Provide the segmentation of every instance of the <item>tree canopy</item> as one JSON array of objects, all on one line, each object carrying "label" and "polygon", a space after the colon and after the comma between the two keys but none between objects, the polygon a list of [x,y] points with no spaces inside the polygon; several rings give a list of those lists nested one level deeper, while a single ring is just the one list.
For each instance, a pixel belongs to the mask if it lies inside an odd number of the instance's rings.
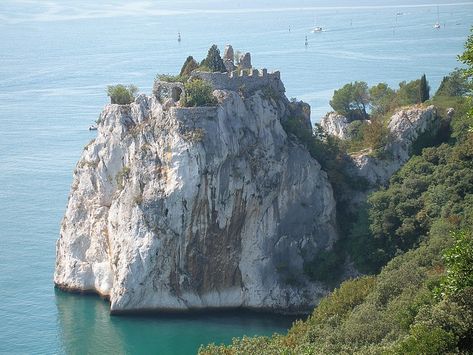
[{"label": "tree canopy", "polygon": [[353,83],[349,83],[345,85],[340,89],[334,91],[334,94],[330,104],[335,111],[345,116],[350,120],[363,119],[367,119],[368,115],[366,109],[370,101],[367,83],[362,81],[356,81]]},{"label": "tree canopy", "polygon": [[386,114],[393,106],[393,101],[396,95],[395,91],[389,87],[386,83],[379,83],[369,89],[370,101],[371,109],[373,114],[378,115],[376,114],[382,115]]},{"label": "tree canopy", "polygon": [[179,76],[183,77],[188,76],[190,75],[192,71],[198,68],[198,64],[196,60],[191,56],[188,56],[181,69]]},{"label": "tree canopy", "polygon": [[462,96],[468,93],[470,89],[467,79],[465,75],[464,70],[456,69],[448,75],[443,78],[439,87],[439,88],[435,94],[435,96],[446,96],[457,97]]},{"label": "tree canopy", "polygon": [[210,69],[210,71],[215,72],[226,72],[226,69],[223,60],[220,55],[220,52],[217,46],[215,44],[210,47],[207,56],[201,63],[201,65],[206,67]]}]

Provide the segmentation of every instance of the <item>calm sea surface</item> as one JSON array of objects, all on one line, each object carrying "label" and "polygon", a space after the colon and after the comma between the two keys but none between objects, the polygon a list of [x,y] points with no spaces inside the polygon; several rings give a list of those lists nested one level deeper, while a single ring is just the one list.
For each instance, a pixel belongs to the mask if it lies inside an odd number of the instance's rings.
[{"label": "calm sea surface", "polygon": [[[211,44],[233,44],[234,50],[251,51],[254,66],[281,70],[288,97],[297,97],[311,103],[313,121],[317,121],[327,109],[333,90],[350,81],[365,80],[371,85],[383,81],[393,86],[403,80],[414,80],[425,72],[433,90],[437,88],[441,78],[457,66],[456,57],[463,49],[463,44],[473,23],[473,2],[440,0],[434,3],[419,0],[381,1],[345,1],[181,1],[66,1],[0,0],[0,353],[134,353],[187,354],[195,352],[200,344],[228,342],[236,335],[266,335],[287,330],[291,322],[289,318],[237,313],[196,315],[181,317],[109,317],[107,303],[97,297],[70,295],[54,290],[52,281],[55,259],[55,243],[66,204],[73,169],[83,147],[95,134],[86,129],[98,116],[106,101],[105,86],[116,83],[133,83],[149,94],[156,73],[177,73],[187,55],[202,58]],[[326,29],[321,33],[309,33],[315,24]],[[432,29],[438,15],[442,29]],[[181,44],[176,41],[178,30],[182,36]],[[309,43],[308,47],[303,46],[306,35]]]}]

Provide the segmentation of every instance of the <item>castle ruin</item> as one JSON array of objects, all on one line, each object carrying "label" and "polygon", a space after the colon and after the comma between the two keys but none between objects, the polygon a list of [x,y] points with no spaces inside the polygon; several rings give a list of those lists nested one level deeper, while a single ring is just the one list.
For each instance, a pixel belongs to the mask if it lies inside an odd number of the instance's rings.
[{"label": "castle ruin", "polygon": [[[240,61],[241,65],[237,68],[233,63],[234,59],[233,49],[230,45],[226,45],[224,55],[224,62],[228,71],[226,72],[207,72],[196,70],[192,71],[189,80],[196,79],[200,79],[210,83],[214,90],[225,90],[242,92],[246,94],[251,94],[259,90],[268,88],[276,93],[281,94],[285,93],[285,88],[281,80],[279,71],[269,73],[266,69],[257,70],[252,68],[251,63],[251,57],[250,53],[246,53],[241,56]],[[152,91],[161,102],[168,102],[177,103],[185,91],[183,83],[177,82],[168,82],[156,80]],[[230,70],[232,67],[237,69]]]}]

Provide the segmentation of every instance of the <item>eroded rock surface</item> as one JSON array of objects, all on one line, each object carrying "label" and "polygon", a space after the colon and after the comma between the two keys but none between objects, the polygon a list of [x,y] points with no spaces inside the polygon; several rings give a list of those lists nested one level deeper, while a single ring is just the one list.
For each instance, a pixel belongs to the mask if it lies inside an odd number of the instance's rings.
[{"label": "eroded rock surface", "polygon": [[341,139],[345,139],[349,138],[348,129],[349,123],[346,117],[335,112],[329,112],[321,119],[320,124],[326,133],[337,137]]},{"label": "eroded rock surface", "polygon": [[386,185],[390,178],[400,167],[406,163],[411,154],[411,148],[421,135],[427,132],[434,135],[440,127],[441,122],[433,105],[426,107],[417,106],[400,110],[393,115],[388,124],[388,128],[390,136],[389,141],[384,150],[383,157],[376,157],[369,151],[364,151],[350,155],[356,168],[356,173],[366,179],[371,185],[375,186]]},{"label": "eroded rock surface", "polygon": [[289,103],[283,94],[279,99],[263,94],[260,90],[243,99],[236,91],[214,90],[219,103],[217,107],[181,108],[172,100],[165,106],[154,96],[141,95],[129,106],[107,105],[101,115],[97,138],[85,148],[74,172],[73,183],[57,246],[57,256],[54,282],[63,289],[96,292],[109,297],[112,311],[155,310],[180,310],[229,307],[245,307],[290,312],[310,309],[327,290],[323,285],[309,281],[303,273],[303,262],[321,248],[329,248],[336,238],[335,225],[335,201],[326,174],[304,148],[288,139],[280,123],[289,113]]}]

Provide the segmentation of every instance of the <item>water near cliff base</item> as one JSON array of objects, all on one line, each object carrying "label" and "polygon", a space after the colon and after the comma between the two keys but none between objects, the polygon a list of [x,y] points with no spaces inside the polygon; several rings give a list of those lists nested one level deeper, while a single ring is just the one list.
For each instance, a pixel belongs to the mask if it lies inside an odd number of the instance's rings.
[{"label": "water near cliff base", "polygon": [[[434,92],[442,78],[458,65],[456,61],[473,21],[473,1],[446,1],[439,5],[440,30],[432,29],[437,19],[437,5],[426,1],[384,1],[381,7],[376,0],[363,0],[352,6],[352,1],[260,1],[221,2],[206,0],[196,4],[186,1],[161,1],[159,6],[146,1],[135,4],[115,1],[94,2],[50,1],[43,3],[3,0],[0,6],[0,190],[0,353],[139,353],[186,354],[195,352],[202,343],[231,341],[231,337],[245,335],[265,335],[285,331],[290,325],[292,318],[243,313],[199,314],[186,316],[110,317],[107,303],[98,297],[67,294],[54,290],[52,283],[59,224],[65,209],[73,169],[82,149],[96,135],[86,129],[97,117],[106,101],[105,86],[116,83],[133,83],[149,94],[156,73],[177,73],[188,54],[201,59],[212,42],[221,47],[230,42],[236,50],[251,51],[254,66],[281,70],[288,97],[297,97],[311,103],[314,122],[327,110],[332,91],[349,81],[364,80],[371,85],[383,80],[392,86],[403,80],[413,80],[425,73]],[[309,32],[315,23],[325,30],[318,33]],[[183,40],[177,43],[177,32]]]}]

